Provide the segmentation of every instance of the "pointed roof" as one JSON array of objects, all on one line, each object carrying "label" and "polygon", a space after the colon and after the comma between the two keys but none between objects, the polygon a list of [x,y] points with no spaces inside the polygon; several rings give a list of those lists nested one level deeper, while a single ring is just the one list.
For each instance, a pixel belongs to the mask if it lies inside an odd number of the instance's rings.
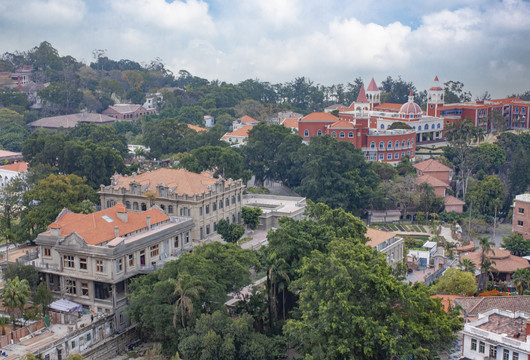
[{"label": "pointed roof", "polygon": [[437,187],[445,187],[445,188],[449,187],[449,184],[445,183],[444,181],[440,180],[437,178],[430,175],[422,175],[413,180],[416,185],[422,185],[420,184],[426,183],[436,188]]},{"label": "pointed roof", "polygon": [[440,80],[438,78],[436,74],[434,81],[437,82]]},{"label": "pointed roof", "polygon": [[444,199],[444,204],[447,205],[464,205],[465,203],[465,202],[453,196],[446,196]]},{"label": "pointed roof", "polygon": [[451,169],[440,162],[434,159],[429,159],[413,165],[416,169],[425,172],[436,171],[434,172],[443,171],[451,171]]},{"label": "pointed roof", "polygon": [[335,122],[339,120],[339,118],[335,116],[330,113],[322,112],[314,112],[307,115],[300,120],[300,122]]},{"label": "pointed roof", "polygon": [[356,102],[359,103],[368,103],[368,99],[367,99],[365,91],[364,84],[362,84],[360,89],[358,97]]},{"label": "pointed roof", "polygon": [[367,91],[379,91],[378,87],[377,86],[373,77],[372,78],[369,85],[367,89]]},{"label": "pointed roof", "polygon": [[341,129],[351,129],[355,128],[353,124],[350,122],[346,120],[339,120],[331,125],[330,128]]}]

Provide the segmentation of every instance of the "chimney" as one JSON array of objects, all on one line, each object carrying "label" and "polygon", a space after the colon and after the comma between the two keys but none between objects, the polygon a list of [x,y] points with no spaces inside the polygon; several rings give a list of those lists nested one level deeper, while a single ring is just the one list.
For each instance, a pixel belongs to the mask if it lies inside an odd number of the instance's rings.
[{"label": "chimney", "polygon": [[[127,223],[128,219],[128,213],[125,207],[123,204],[119,204],[115,206],[117,207],[116,214],[117,218],[126,223]],[[122,206],[119,206],[120,205]]]},{"label": "chimney", "polygon": [[55,222],[51,224],[50,223],[49,228],[50,234],[55,237],[61,237],[61,229],[59,225]]},{"label": "chimney", "polygon": [[115,238],[119,237],[119,227],[117,226],[114,227],[114,232]]},{"label": "chimney", "polygon": [[148,230],[152,229],[151,228],[151,218],[150,216],[146,216],[146,222]]}]

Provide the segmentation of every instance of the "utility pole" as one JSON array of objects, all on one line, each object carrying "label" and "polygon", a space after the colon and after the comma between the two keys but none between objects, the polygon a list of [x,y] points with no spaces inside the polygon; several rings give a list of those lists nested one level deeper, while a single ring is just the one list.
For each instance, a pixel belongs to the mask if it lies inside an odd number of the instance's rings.
[{"label": "utility pole", "polygon": [[470,205],[469,215],[469,219],[468,232],[470,240],[471,241],[473,240],[471,234],[471,218],[472,208],[473,202],[471,202]]}]

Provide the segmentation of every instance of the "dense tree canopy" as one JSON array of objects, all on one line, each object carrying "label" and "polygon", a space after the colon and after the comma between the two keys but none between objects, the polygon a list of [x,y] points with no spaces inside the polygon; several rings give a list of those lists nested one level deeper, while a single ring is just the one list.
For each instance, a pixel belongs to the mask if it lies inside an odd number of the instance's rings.
[{"label": "dense tree canopy", "polygon": [[467,296],[473,296],[477,291],[477,284],[475,276],[473,273],[465,271],[455,268],[450,268],[438,279],[436,284],[433,288],[436,292],[440,293],[456,295]]}]

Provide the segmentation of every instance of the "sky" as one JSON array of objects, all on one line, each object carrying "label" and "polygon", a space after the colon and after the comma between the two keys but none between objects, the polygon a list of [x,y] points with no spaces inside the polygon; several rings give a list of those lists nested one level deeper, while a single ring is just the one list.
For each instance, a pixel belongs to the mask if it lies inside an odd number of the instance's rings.
[{"label": "sky", "polygon": [[388,76],[415,83],[417,90],[429,89],[436,74],[442,83],[450,80],[463,82],[466,90],[478,97],[487,90],[495,99],[530,89],[530,2],[521,0],[293,0],[19,0],[0,0],[0,53],[29,50],[43,41],[49,41],[62,55],[70,55],[86,63],[93,61],[93,49],[104,49],[108,57],[115,60],[128,59],[143,63],[159,58],[176,75],[182,68],[197,76],[235,83],[251,78],[274,83],[291,81],[301,76],[323,85],[352,82],[360,76],[367,84],[373,76],[378,84]]}]

